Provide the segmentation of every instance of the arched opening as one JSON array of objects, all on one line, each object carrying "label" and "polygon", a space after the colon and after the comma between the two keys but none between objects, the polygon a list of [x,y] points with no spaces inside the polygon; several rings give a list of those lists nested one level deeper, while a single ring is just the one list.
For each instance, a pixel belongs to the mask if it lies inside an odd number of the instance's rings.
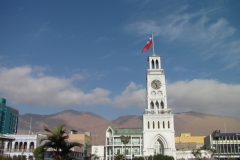
[{"label": "arched opening", "polygon": [[7,147],[8,151],[11,151],[12,147],[12,142],[10,140]]},{"label": "arched opening", "polygon": [[148,120],[148,129],[150,129],[150,122]]},{"label": "arched opening", "polygon": [[168,128],[170,128],[170,122],[168,120]]},{"label": "arched opening", "polygon": [[161,108],[164,109],[164,104],[162,100],[161,103]]},{"label": "arched opening", "polygon": [[24,145],[23,148],[25,152],[27,149],[27,142],[24,142]]},{"label": "arched opening", "polygon": [[156,69],[159,69],[159,63],[157,59],[156,62]]},{"label": "arched opening", "polygon": [[20,142],[19,145],[19,150],[22,151],[23,147],[23,142]]},{"label": "arched opening", "polygon": [[151,109],[154,109],[154,103],[152,102],[150,103]]},{"label": "arched opening", "polygon": [[155,129],[155,122],[153,120],[153,129]]},{"label": "arched opening", "polygon": [[165,128],[165,122],[163,120],[163,128]]},{"label": "arched opening", "polygon": [[158,101],[154,104],[156,104],[157,109],[159,109],[159,105]]},{"label": "arched opening", "polygon": [[29,147],[32,152],[34,149],[34,142],[31,142]]},{"label": "arched opening", "polygon": [[155,143],[154,146],[154,150],[155,148],[154,154],[164,154],[164,150],[163,147],[164,149],[163,144],[159,138]]},{"label": "arched opening", "polygon": [[160,122],[158,120],[158,129],[160,129]]},{"label": "arched opening", "polygon": [[16,151],[18,148],[18,142],[16,142],[14,148]]},{"label": "arched opening", "polygon": [[155,68],[154,64],[154,60],[151,61],[152,67],[153,70]]}]

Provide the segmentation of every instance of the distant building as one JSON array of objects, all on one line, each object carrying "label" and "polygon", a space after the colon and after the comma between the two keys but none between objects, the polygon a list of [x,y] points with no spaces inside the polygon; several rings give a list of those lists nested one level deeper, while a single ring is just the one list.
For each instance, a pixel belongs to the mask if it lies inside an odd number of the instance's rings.
[{"label": "distant building", "polygon": [[[121,128],[113,127],[109,126],[106,132],[106,145],[105,154],[106,156],[105,160],[113,160],[115,155],[121,154],[125,156],[126,158],[124,159],[131,159],[134,157],[141,157],[142,155],[143,146],[142,143],[142,128]],[[129,142],[125,144],[123,143],[122,142],[122,135],[126,136],[124,137],[128,137],[130,136]]]},{"label": "distant building", "polygon": [[191,133],[181,133],[179,137],[177,136],[175,136],[175,142],[176,150],[189,150],[202,148],[204,145],[204,138],[207,136],[201,136],[203,135],[197,136],[191,136]]},{"label": "distant building", "polygon": [[91,159],[94,160],[104,160],[104,149],[105,147],[101,145],[99,146],[92,146],[92,154]]},{"label": "distant building", "polygon": [[77,133],[77,131],[73,130],[71,130],[71,134],[69,134],[68,142],[77,142],[84,145],[83,149],[79,150],[78,149],[77,147],[72,149],[74,151],[80,152],[84,154],[82,156],[86,159],[90,159],[91,155],[92,143],[91,133],[89,132],[81,133]]},{"label": "distant building", "polygon": [[[32,159],[33,157],[33,151],[39,146],[43,145],[46,141],[41,142],[41,138],[42,139],[46,137],[46,134],[5,134],[0,136],[1,139],[5,141],[4,142],[3,146],[4,146],[3,152],[1,149],[1,153],[7,156],[12,156],[10,157],[16,156],[23,155],[27,157],[28,159]],[[86,132],[82,134],[76,134],[76,130],[75,132],[72,131],[67,140],[69,142],[76,142],[80,143],[84,145],[83,147],[77,147],[77,146],[72,148],[71,156],[76,160],[90,159],[91,155],[91,136],[90,132]],[[54,150],[50,147],[44,154],[44,160],[53,160]]]},{"label": "distant building", "polygon": [[215,157],[224,158],[224,159],[229,158],[240,158],[240,133],[221,133],[217,136],[213,133],[204,138],[204,143],[206,148],[209,147],[216,150],[216,152],[213,156]]},{"label": "distant building", "polygon": [[40,139],[43,139],[41,138],[46,137],[46,135],[40,134],[5,134],[4,136],[8,137],[10,140],[10,138],[13,140],[5,141],[4,146],[4,155],[11,156],[11,157],[16,156],[25,156],[30,159],[33,157],[33,150],[40,145]]},{"label": "distant building", "polygon": [[18,110],[15,109],[10,107],[6,106],[6,99],[2,98],[0,98],[0,133],[3,134],[13,134],[17,133],[18,123]]}]

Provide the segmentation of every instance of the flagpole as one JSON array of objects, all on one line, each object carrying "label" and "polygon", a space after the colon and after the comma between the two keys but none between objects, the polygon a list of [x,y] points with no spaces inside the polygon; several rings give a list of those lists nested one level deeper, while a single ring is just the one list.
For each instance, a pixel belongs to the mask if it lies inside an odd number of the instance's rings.
[{"label": "flagpole", "polygon": [[154,40],[153,35],[152,33],[152,37],[153,47],[153,55],[155,55],[154,48]]}]

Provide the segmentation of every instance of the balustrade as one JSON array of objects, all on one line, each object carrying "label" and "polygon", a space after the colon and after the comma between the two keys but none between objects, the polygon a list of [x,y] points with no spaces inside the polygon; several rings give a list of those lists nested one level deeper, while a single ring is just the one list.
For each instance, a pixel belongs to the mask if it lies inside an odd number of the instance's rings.
[{"label": "balustrade", "polygon": [[144,114],[171,114],[171,109],[145,109]]}]

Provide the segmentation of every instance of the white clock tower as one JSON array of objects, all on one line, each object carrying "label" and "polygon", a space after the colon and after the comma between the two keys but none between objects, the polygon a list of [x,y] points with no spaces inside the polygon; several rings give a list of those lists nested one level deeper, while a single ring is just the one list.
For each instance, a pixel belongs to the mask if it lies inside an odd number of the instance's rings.
[{"label": "white clock tower", "polygon": [[146,90],[147,88],[147,107],[144,112],[143,117],[143,156],[148,156],[156,154],[161,154],[165,155],[172,156],[176,159],[175,138],[174,123],[173,114],[171,113],[171,109],[168,109],[167,104],[166,83],[165,78],[164,71],[161,67],[161,57],[154,54],[148,57],[149,67],[147,71],[147,75],[146,79],[147,83]]}]

